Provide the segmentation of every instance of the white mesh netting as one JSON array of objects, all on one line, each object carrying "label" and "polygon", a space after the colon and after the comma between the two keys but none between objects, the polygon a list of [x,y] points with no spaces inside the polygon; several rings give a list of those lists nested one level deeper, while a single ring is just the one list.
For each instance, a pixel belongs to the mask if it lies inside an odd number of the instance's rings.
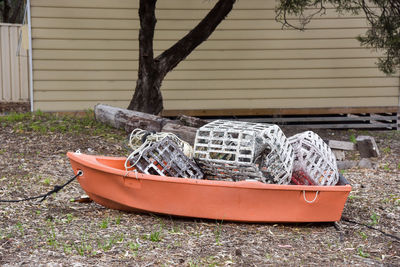
[{"label": "white mesh netting", "polygon": [[295,156],[294,167],[294,173],[299,172],[299,177],[302,177],[301,173],[304,173],[314,185],[336,185],[339,179],[339,176],[335,157],[330,148],[317,134],[311,131],[307,131],[295,135],[289,138],[289,141],[293,148]]}]

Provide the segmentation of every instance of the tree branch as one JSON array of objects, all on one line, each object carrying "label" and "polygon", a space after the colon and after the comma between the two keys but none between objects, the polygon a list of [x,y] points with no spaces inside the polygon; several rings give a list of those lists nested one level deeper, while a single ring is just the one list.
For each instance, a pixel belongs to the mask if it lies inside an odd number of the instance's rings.
[{"label": "tree branch", "polygon": [[[302,1],[298,3],[292,0],[281,0],[280,4],[276,10],[276,14],[275,19],[276,21],[281,23],[283,28],[291,28],[304,31],[306,25],[317,15],[324,15],[326,12],[326,8],[323,0],[307,1]],[[289,22],[289,20],[294,18],[288,18],[293,15],[297,16],[299,21],[299,26],[294,25],[293,23]],[[315,9],[315,11],[308,14],[304,13],[307,11],[310,11]]]},{"label": "tree branch", "polygon": [[236,0],[219,0],[216,4],[210,11],[204,19],[192,30],[185,36],[175,44],[156,58],[155,61],[158,63],[160,71],[162,68],[162,72],[166,74],[170,71],[183,60],[198,46],[207,39],[214,31],[218,25],[222,22],[232,9],[234,4]]},{"label": "tree branch", "polygon": [[139,15],[140,20],[139,43],[139,51],[140,49],[139,58],[139,67],[148,66],[153,65],[154,52],[153,51],[153,41],[155,26],[157,21],[155,16],[155,12],[156,4],[157,0],[140,0]]}]

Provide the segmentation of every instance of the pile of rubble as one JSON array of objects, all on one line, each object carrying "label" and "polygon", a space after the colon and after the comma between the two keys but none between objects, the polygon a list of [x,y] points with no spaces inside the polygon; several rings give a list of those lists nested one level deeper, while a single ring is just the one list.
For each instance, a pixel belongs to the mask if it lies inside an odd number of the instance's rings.
[{"label": "pile of rubble", "polygon": [[[337,162],[338,169],[342,170],[349,169],[355,167],[363,168],[368,169],[375,169],[376,165],[369,159],[379,157],[380,153],[377,145],[374,138],[371,136],[358,136],[351,142],[332,140],[328,140],[327,142],[330,147],[335,155]],[[357,159],[360,158],[360,160]]]},{"label": "pile of rubble", "polygon": [[197,130],[193,148],[192,146],[171,133],[153,133],[138,129],[133,130],[130,136],[129,144],[133,151],[127,159],[125,166],[128,171],[137,171],[148,174],[187,178],[233,181],[253,180],[265,183],[313,185],[335,185],[339,181],[339,176],[335,157],[331,149],[315,132],[307,131],[287,138],[277,125],[236,121],[216,120],[201,127]]}]

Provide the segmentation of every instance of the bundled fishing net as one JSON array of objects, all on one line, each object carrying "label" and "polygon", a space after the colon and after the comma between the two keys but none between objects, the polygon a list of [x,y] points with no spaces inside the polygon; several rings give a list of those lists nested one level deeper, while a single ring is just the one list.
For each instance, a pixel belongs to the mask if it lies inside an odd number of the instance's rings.
[{"label": "bundled fishing net", "polygon": [[297,184],[313,185],[336,185],[339,179],[339,176],[335,157],[330,148],[317,134],[311,131],[307,131],[295,135],[289,138],[289,143],[293,146],[295,157],[293,176],[292,181]]},{"label": "bundled fishing net", "polygon": [[188,157],[193,156],[193,150],[189,144],[183,141],[173,134],[169,133],[151,133],[140,129],[136,129],[130,134],[129,146],[134,150],[128,157],[125,163],[125,167],[127,171],[139,171],[146,174],[199,179],[203,178],[203,174],[192,159]]}]

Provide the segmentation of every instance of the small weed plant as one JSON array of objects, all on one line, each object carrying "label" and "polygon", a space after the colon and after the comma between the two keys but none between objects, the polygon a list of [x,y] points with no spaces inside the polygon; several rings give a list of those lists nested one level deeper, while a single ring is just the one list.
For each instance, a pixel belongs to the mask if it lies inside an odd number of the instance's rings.
[{"label": "small weed plant", "polygon": [[400,197],[394,194],[389,194],[388,196],[383,199],[382,200],[381,202],[385,204],[394,204],[395,206],[400,204]]},{"label": "small weed plant", "polygon": [[355,144],[357,143],[356,136],[353,134],[351,134],[349,138],[351,140],[349,141]]},{"label": "small weed plant", "polygon": [[377,215],[374,211],[371,216],[370,215],[371,221],[370,225],[373,226],[378,224],[379,222],[380,217],[381,216]]},{"label": "small weed plant", "polygon": [[81,241],[83,242],[78,243],[73,246],[78,254],[81,256],[89,255],[93,254],[93,248],[90,244],[85,241]]},{"label": "small weed plant", "polygon": [[382,152],[386,154],[390,154],[391,152],[391,148],[389,147],[384,147],[382,150]]},{"label": "small weed plant", "polygon": [[73,250],[73,247],[70,245],[66,243],[64,244],[63,245],[63,250],[65,254],[71,254]]},{"label": "small weed plant", "polygon": [[161,232],[159,231],[155,231],[149,234],[151,235],[149,237],[150,241],[155,242],[160,242],[162,238],[161,237]]},{"label": "small weed plant", "polygon": [[360,197],[353,195],[349,195],[348,198],[350,200],[356,199]]},{"label": "small weed plant", "polygon": [[111,249],[115,243],[115,240],[112,238],[108,238],[110,239],[107,239],[101,242],[99,242],[99,247],[100,247],[104,250],[102,251],[107,251],[111,250]]},{"label": "small weed plant", "polygon": [[17,222],[16,224],[16,228],[17,228],[21,235],[24,235],[25,231],[23,226],[21,222]]},{"label": "small weed plant", "polygon": [[108,228],[109,224],[109,218],[107,218],[103,219],[100,223],[100,227],[101,229],[105,229]]},{"label": "small weed plant", "polygon": [[363,257],[364,258],[369,258],[370,256],[370,254],[366,252],[363,251],[361,247],[360,246],[357,250],[359,256]]},{"label": "small weed plant", "polygon": [[74,218],[74,216],[73,215],[69,213],[69,214],[66,215],[66,223],[71,223]]},{"label": "small weed plant", "polygon": [[43,184],[47,186],[51,185],[50,184],[50,178],[46,178],[43,180]]},{"label": "small weed plant", "polygon": [[127,243],[129,249],[132,251],[138,251],[139,247],[140,249],[140,245],[139,243],[130,241],[129,243],[128,241],[128,245]]},{"label": "small weed plant", "polygon": [[215,241],[217,245],[221,245],[221,244],[220,240],[221,242],[222,225],[222,221],[220,222],[217,221],[216,224],[214,231],[214,233]]},{"label": "small weed plant", "polygon": [[53,224],[51,227],[51,229],[48,233],[47,240],[46,240],[48,245],[49,245],[56,248],[58,245],[54,228]]},{"label": "small weed plant", "polygon": [[366,240],[368,237],[365,233],[361,231],[360,233],[359,231],[359,234],[363,240]]},{"label": "small weed plant", "polygon": [[118,216],[115,221],[116,226],[117,225],[120,225],[121,221],[121,216]]},{"label": "small weed plant", "polygon": [[391,171],[390,170],[389,164],[385,164],[383,167],[383,169],[387,172]]}]

